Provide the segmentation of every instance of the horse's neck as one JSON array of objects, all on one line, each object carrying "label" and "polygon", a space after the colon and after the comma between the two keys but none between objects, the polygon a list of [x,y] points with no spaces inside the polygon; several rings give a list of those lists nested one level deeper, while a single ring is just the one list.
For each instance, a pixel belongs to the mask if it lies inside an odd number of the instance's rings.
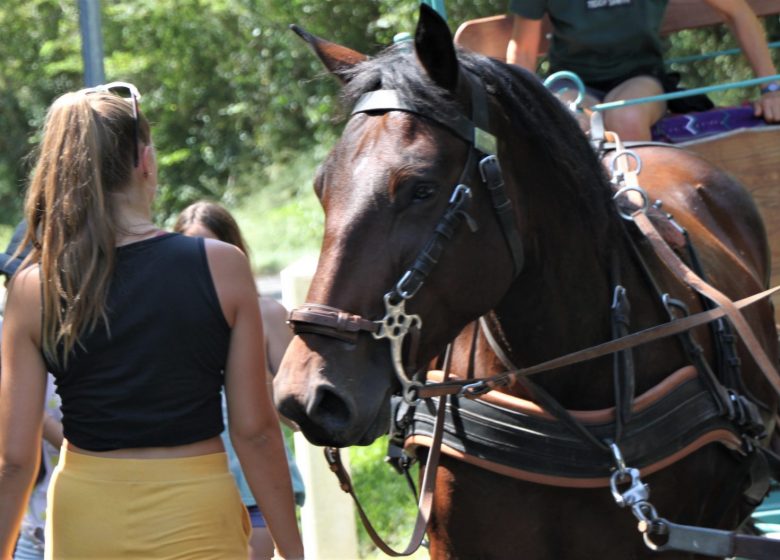
[{"label": "horse's neck", "polygon": [[576,259],[559,268],[551,263],[545,263],[542,270],[521,275],[498,306],[496,312],[512,354],[523,366],[537,363],[593,344],[604,339],[610,333],[609,304],[610,283],[607,272],[594,260],[572,255]]},{"label": "horse's neck", "polygon": [[[662,308],[640,268],[630,255],[627,245],[623,239],[614,250],[620,265],[619,279],[605,267],[604,263],[593,257],[593,248],[580,247],[579,251],[570,251],[569,265],[556,270],[555,274],[543,273],[521,275],[496,309],[501,339],[516,365],[525,367],[602,343],[612,338],[612,317],[611,308],[614,286],[617,280],[626,289],[631,305],[632,331],[665,321]],[[566,405],[578,408],[599,408],[613,405],[612,373],[613,359],[609,356],[540,375],[538,381]],[[640,349],[637,361],[637,386],[643,390],[654,385],[679,366],[683,358],[676,342],[667,342],[660,356],[653,350],[649,356],[646,349]]]}]

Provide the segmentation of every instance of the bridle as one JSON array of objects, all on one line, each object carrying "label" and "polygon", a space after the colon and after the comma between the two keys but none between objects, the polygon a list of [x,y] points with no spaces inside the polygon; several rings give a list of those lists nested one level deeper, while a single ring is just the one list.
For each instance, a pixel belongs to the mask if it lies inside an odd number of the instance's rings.
[{"label": "bridle", "polygon": [[412,264],[384,296],[385,316],[378,320],[370,320],[327,305],[307,303],[290,311],[289,320],[296,334],[313,333],[353,342],[361,332],[368,332],[377,340],[387,339],[390,343],[391,357],[395,373],[401,386],[401,395],[409,403],[421,398],[421,389],[435,389],[437,384],[426,384],[416,378],[416,367],[403,361],[404,340],[411,336],[409,357],[415,357],[422,327],[420,315],[407,313],[405,306],[421,289],[461,224],[465,221],[471,232],[479,228],[467,211],[472,198],[472,190],[466,183],[476,167],[489,195],[512,259],[514,278],[518,276],[524,264],[523,248],[511,201],[507,195],[498,158],[496,137],[489,131],[489,117],[487,91],[481,77],[467,70],[460,72],[460,79],[466,83],[470,92],[472,115],[470,119],[461,113],[446,121],[421,112],[412,101],[403,97],[398,90],[383,89],[369,92],[361,96],[352,111],[351,116],[362,113],[382,113],[390,111],[402,111],[426,118],[447,129],[468,143],[468,155],[459,179],[453,189],[448,205],[428,240]]}]

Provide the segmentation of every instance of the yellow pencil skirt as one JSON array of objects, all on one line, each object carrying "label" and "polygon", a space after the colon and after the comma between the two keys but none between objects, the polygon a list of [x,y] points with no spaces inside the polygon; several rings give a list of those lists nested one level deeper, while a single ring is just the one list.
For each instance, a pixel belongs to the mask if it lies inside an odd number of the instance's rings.
[{"label": "yellow pencil skirt", "polygon": [[63,447],[62,454],[49,485],[45,559],[90,560],[112,560],[117,559],[246,560],[251,527],[247,511],[240,499],[224,453],[172,459],[123,459],[103,458],[72,452]]}]

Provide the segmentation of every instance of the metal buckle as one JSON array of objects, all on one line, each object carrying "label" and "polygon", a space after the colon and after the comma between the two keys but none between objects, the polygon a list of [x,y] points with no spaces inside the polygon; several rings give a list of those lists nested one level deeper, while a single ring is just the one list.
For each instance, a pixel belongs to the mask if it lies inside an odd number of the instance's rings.
[{"label": "metal buckle", "polygon": [[[613,196],[613,201],[617,202],[618,198],[632,191],[638,193],[642,199],[642,204],[638,211],[645,213],[649,207],[649,199],[647,193],[640,186],[624,186],[617,191]],[[618,205],[617,210],[620,217],[628,221],[634,221],[633,215],[624,213]]]}]

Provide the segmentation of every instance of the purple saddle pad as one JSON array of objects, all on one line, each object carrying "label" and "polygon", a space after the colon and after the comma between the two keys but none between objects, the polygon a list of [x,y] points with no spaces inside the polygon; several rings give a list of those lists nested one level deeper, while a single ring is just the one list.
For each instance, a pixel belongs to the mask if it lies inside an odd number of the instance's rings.
[{"label": "purple saddle pad", "polygon": [[678,143],[706,137],[712,135],[742,128],[767,126],[762,118],[753,116],[753,106],[745,105],[746,106],[718,108],[703,112],[671,115],[662,119],[652,127],[653,140],[670,143]]}]

